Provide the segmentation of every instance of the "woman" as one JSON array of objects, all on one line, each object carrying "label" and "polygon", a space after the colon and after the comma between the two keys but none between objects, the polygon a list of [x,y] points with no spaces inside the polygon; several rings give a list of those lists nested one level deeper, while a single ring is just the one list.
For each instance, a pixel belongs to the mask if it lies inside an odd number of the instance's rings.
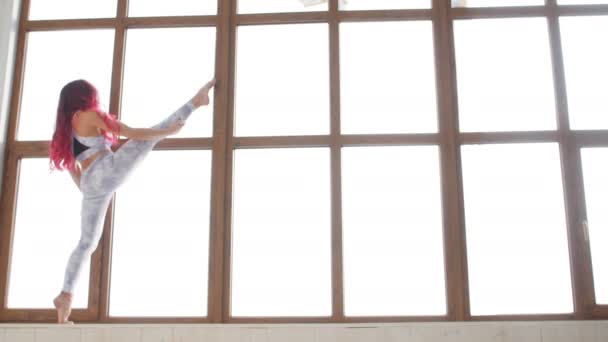
[{"label": "woman", "polygon": [[[61,90],[57,112],[56,126],[50,148],[51,169],[68,170],[83,196],[81,211],[81,237],[68,262],[62,291],[53,301],[57,311],[58,323],[72,323],[68,321],[71,311],[73,290],[84,265],[88,262],[102,234],[104,217],[109,203],[114,193],[132,171],[145,157],[160,140],[179,131],[190,114],[199,107],[209,104],[208,91],[216,84],[214,79],[204,86],[185,104],[164,120],[151,128],[131,128],[100,109],[97,89],[85,80],[77,80],[69,83]],[[130,139],[114,152],[110,148],[117,140],[119,135]]]}]

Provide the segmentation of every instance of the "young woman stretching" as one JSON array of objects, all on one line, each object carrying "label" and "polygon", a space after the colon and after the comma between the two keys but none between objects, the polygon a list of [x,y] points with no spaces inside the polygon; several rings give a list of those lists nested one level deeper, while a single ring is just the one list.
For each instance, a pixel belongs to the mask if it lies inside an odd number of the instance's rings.
[{"label": "young woman stretching", "polygon": [[[62,292],[53,300],[57,313],[58,323],[72,323],[68,321],[71,311],[73,290],[84,265],[89,262],[91,254],[96,248],[102,234],[104,217],[111,198],[116,190],[159,141],[170,135],[176,134],[194,110],[209,103],[208,93],[215,83],[214,79],[204,86],[185,104],[161,122],[151,128],[131,128],[100,109],[97,89],[87,81],[77,80],[66,84],[61,91],[57,111],[56,126],[50,146],[50,155],[51,169],[68,170],[83,196],[81,211],[81,237],[67,264]],[[109,147],[116,143],[119,135],[130,139],[114,152]]]}]

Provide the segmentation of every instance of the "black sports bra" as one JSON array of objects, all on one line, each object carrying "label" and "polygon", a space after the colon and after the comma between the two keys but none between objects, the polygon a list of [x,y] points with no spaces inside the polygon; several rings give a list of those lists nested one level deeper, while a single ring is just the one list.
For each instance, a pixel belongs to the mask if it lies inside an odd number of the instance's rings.
[{"label": "black sports bra", "polygon": [[76,158],[79,154],[80,154],[90,148],[89,147],[83,144],[74,137],[73,138],[73,153]]}]

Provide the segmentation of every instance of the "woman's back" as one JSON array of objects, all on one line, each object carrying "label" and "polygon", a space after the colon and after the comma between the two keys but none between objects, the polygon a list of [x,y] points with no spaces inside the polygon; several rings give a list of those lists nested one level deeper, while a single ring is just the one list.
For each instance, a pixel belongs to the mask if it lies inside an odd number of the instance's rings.
[{"label": "woman's back", "polygon": [[100,131],[94,123],[94,121],[97,117],[97,113],[93,111],[88,111],[84,112],[79,112],[74,115],[72,119],[72,140],[73,153],[76,160],[81,162],[86,159],[92,156],[96,153],[103,150],[109,150],[111,144]]}]

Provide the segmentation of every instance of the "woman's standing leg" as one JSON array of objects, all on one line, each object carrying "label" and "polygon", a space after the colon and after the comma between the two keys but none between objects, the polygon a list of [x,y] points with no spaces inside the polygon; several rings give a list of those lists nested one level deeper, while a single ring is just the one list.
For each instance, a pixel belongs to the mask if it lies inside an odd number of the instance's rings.
[{"label": "woman's standing leg", "polygon": [[76,248],[72,252],[67,265],[61,294],[57,297],[54,301],[58,316],[58,323],[67,323],[71,308],[72,294],[77,281],[80,277],[84,265],[90,261],[90,256],[96,248],[103,232],[103,226],[105,214],[113,193],[111,192],[106,194],[90,197],[84,196],[81,209],[81,237]]}]

